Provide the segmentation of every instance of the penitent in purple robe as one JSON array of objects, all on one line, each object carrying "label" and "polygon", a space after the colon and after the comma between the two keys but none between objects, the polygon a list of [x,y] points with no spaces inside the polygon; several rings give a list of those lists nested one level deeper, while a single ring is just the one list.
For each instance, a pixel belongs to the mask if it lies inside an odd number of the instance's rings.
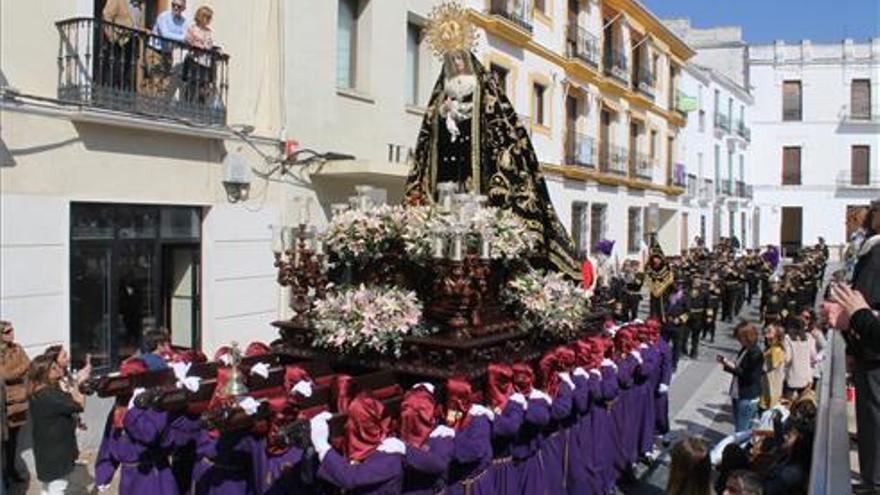
[{"label": "penitent in purple robe", "polygon": [[488,469],[492,462],[492,443],[491,439],[492,425],[489,419],[483,416],[473,416],[469,424],[456,432],[453,451],[453,456],[449,474],[449,487],[446,493],[450,495],[492,495],[496,494],[493,477],[489,475]]},{"label": "penitent in purple robe", "polygon": [[196,444],[202,429],[199,415],[182,413],[172,419],[168,429],[168,436],[173,449],[171,453],[171,468],[175,478],[181,495],[188,495],[192,484],[192,474],[196,459]]},{"label": "penitent in purple robe", "polygon": [[627,471],[637,458],[637,441],[638,429],[640,422],[639,413],[643,401],[635,384],[635,377],[639,363],[633,355],[627,355],[618,363],[618,381],[620,388],[620,397],[612,412],[616,442],[618,447],[618,456],[615,463],[615,467],[618,472],[618,476]]},{"label": "penitent in purple robe", "polygon": [[193,471],[191,495],[233,495],[252,494],[256,493],[252,476],[251,460],[253,451],[256,447],[254,439],[248,431],[242,430],[233,432],[225,432],[216,437],[205,431],[201,431],[197,444],[197,461]]},{"label": "penitent in purple robe", "polygon": [[654,405],[655,395],[659,380],[659,365],[660,357],[657,348],[646,346],[639,349],[643,363],[638,368],[637,380],[643,400],[643,404],[640,413],[641,420],[637,437],[638,454],[644,454],[653,451],[654,440],[655,409]]},{"label": "penitent in purple robe", "polygon": [[561,382],[550,408],[550,423],[544,429],[544,436],[541,447],[541,453],[545,470],[545,480],[547,493],[566,494],[571,465],[571,453],[574,433],[573,428],[576,418],[574,403],[574,390],[565,382]]},{"label": "penitent in purple robe", "polygon": [[661,435],[666,434],[669,430],[669,417],[668,413],[669,405],[668,392],[659,393],[659,385],[669,386],[671,380],[672,370],[672,362],[671,349],[665,340],[661,338],[655,345],[659,356],[658,372],[659,382],[658,387],[654,389],[655,397],[654,403],[655,415],[655,432]]},{"label": "penitent in purple robe", "polygon": [[512,454],[513,443],[523,424],[525,411],[521,404],[509,400],[502,411],[497,411],[492,426],[492,448],[494,456],[493,462],[488,475],[492,477],[495,491],[498,495],[510,494],[519,495],[519,484],[518,471],[514,465]]},{"label": "penitent in purple robe", "polygon": [[313,487],[306,484],[303,475],[303,451],[296,447],[291,447],[282,453],[276,454],[270,454],[267,450],[265,437],[256,440],[252,454],[253,477],[256,493],[261,495],[302,494],[310,493]]},{"label": "penitent in purple robe", "polygon": [[601,370],[602,376],[598,391],[592,403],[593,407],[591,414],[592,461],[596,471],[599,485],[598,493],[608,493],[617,484],[617,473],[615,469],[615,461],[618,456],[616,439],[612,414],[616,409],[618,404],[620,391],[617,373],[612,366],[603,366]]},{"label": "penitent in purple robe", "polygon": [[404,458],[404,475],[403,494],[410,495],[431,495],[443,490],[446,486],[447,480],[447,474],[454,450],[454,437],[436,437],[428,439],[422,448],[407,445],[406,454]]},{"label": "penitent in purple robe", "polygon": [[594,440],[591,429],[592,417],[592,401],[594,396],[598,395],[598,391],[601,380],[591,373],[588,377],[577,374],[573,374],[572,378],[575,384],[575,390],[573,396],[573,402],[575,410],[576,422],[573,427],[572,442],[569,451],[569,474],[567,486],[567,493],[571,495],[590,495],[598,493],[597,473],[594,465],[592,452]]},{"label": "penitent in purple robe", "polygon": [[399,454],[390,454],[376,451],[362,462],[354,464],[348,462],[342,455],[331,449],[321,462],[316,476],[347,495],[396,495],[402,493],[403,483],[403,456]]},{"label": "penitent in purple robe", "polygon": [[168,462],[168,450],[164,433],[168,419],[167,413],[134,407],[125,414],[124,428],[112,428],[112,412],[108,419],[95,467],[96,486],[109,485],[117,468],[120,472],[119,493],[135,495],[178,495],[178,488]]},{"label": "penitent in purple robe", "polygon": [[525,495],[543,495],[547,493],[545,475],[545,463],[541,450],[542,430],[550,423],[551,405],[542,399],[528,399],[525,411],[523,424],[514,441],[512,452],[520,487],[518,493]]}]

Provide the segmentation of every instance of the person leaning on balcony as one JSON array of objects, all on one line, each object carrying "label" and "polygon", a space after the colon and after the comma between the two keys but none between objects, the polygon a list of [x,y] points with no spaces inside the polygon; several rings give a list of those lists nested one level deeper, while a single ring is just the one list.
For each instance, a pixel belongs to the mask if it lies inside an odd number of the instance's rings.
[{"label": "person leaning on balcony", "polygon": [[25,376],[30,362],[28,356],[20,345],[14,342],[15,338],[14,328],[11,322],[0,320],[0,340],[0,370],[5,390],[5,399],[0,404],[5,420],[1,426],[3,430],[2,434],[3,480],[4,484],[11,482],[21,482],[25,480],[17,470],[15,465],[18,433],[26,421],[28,407],[25,386]]},{"label": "person leaning on balcony", "polygon": [[[153,34],[172,41],[184,42],[189,24],[188,20],[184,13],[186,9],[187,0],[172,0],[169,9],[159,14],[153,29]],[[170,50],[170,46],[163,46],[163,50]]]},{"label": "person leaning on balcony", "polygon": [[209,89],[214,77],[214,55],[206,52],[220,49],[214,46],[213,35],[210,25],[213,15],[213,10],[207,6],[201,6],[196,11],[193,24],[190,25],[186,32],[185,41],[193,47],[200,49],[201,53],[192,53],[188,55],[184,67],[184,79],[187,83],[187,99],[191,100],[197,98],[200,103],[204,103]]},{"label": "person leaning on balcony", "polygon": [[133,69],[137,63],[138,41],[132,37],[132,30],[144,31],[145,22],[144,11],[141,0],[108,0],[102,12],[102,21],[115,25],[104,25],[104,34],[108,42],[104,47],[101,57],[101,71],[100,78],[104,85],[119,87],[130,90],[134,85],[133,77],[136,73]]}]

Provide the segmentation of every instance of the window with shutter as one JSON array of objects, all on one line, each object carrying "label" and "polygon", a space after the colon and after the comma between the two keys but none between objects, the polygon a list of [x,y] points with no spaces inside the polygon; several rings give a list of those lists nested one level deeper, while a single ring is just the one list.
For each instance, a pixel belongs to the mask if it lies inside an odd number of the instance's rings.
[{"label": "window with shutter", "polygon": [[801,185],[801,147],[785,147],[783,150],[783,162],[782,185]]},{"label": "window with shutter", "polygon": [[802,120],[802,90],[800,81],[785,81],[783,84],[783,121],[798,121]]},{"label": "window with shutter", "polygon": [[870,171],[869,167],[870,161],[870,150],[869,146],[857,145],[859,146],[852,146],[851,157],[851,185],[870,185]]},{"label": "window with shutter", "polygon": [[870,80],[863,79],[861,80],[852,80],[851,87],[851,109],[850,116],[852,119],[869,120],[871,116]]}]

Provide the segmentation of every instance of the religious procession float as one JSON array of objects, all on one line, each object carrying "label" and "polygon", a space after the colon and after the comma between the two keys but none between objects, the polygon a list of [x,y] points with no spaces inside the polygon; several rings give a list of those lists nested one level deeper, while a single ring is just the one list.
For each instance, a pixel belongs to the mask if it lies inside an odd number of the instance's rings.
[{"label": "religious procession float", "polygon": [[[280,337],[269,345],[253,343],[241,350],[236,343],[220,349],[212,362],[195,352],[170,357],[168,369],[134,372],[123,365],[121,372],[88,381],[88,392],[117,397],[117,404],[146,410],[162,412],[170,424],[213,438],[212,466],[225,464],[216,458],[224,435],[256,437],[272,459],[281,458],[297,472],[294,493],[308,493],[316,479],[354,493],[405,493],[403,463],[379,468],[383,475],[398,476],[399,490],[381,491],[381,475],[369,477],[374,488],[366,491],[340,473],[352,465],[367,466],[378,454],[424,448],[429,441],[471,442],[449,448],[441,469],[430,472],[424,494],[447,488],[462,493],[563,493],[570,479],[578,493],[606,493],[625,466],[653,447],[656,413],[654,395],[668,383],[668,367],[663,371],[658,343],[659,326],[639,324],[611,335],[601,335],[609,308],[602,294],[585,289],[574,246],[555,213],[528,133],[500,85],[472,53],[477,37],[465,8],[448,3],[434,9],[427,37],[444,67],[431,96],[419,135],[402,205],[374,204],[369,186],[361,186],[347,204],[335,204],[323,233],[303,224],[275,230],[273,247],[278,283],[288,290],[292,318],[274,322]],[[280,467],[252,460],[261,493],[284,476]],[[315,417],[325,418],[328,438],[343,462],[331,471],[324,442],[315,436]],[[469,445],[483,449],[473,460],[455,456]],[[506,469],[510,486],[501,490],[502,476],[487,474],[493,469]],[[379,447],[396,435],[407,447]],[[508,434],[498,430],[504,417],[516,423]],[[547,414],[531,426],[533,406]],[[427,405],[418,415],[413,419],[413,404]],[[583,419],[594,403],[597,408],[592,420]],[[571,396],[583,399],[576,411]],[[541,484],[559,482],[559,491]],[[545,445],[555,453],[543,459]],[[611,420],[621,415],[617,431]]]}]

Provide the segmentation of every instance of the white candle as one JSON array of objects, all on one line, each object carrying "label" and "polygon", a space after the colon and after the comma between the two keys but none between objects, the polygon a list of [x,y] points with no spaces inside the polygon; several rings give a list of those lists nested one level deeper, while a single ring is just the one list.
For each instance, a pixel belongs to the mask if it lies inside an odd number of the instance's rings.
[{"label": "white candle", "polygon": [[491,255],[491,244],[490,240],[488,236],[484,234],[481,238],[481,259],[486,260],[490,259]]},{"label": "white candle", "polygon": [[444,240],[442,236],[436,236],[433,240],[433,258],[440,259],[444,258],[445,252],[445,245]]},{"label": "white candle", "polygon": [[311,220],[311,209],[314,198],[310,197],[307,197],[305,203],[305,223],[308,224]]},{"label": "white candle", "polygon": [[462,261],[463,257],[463,239],[461,233],[456,233],[453,240],[453,246],[452,261]]},{"label": "white candle", "polygon": [[283,242],[283,238],[281,230],[282,227],[277,225],[270,225],[272,236],[272,249],[273,253],[278,254],[282,253],[284,249]]},{"label": "white candle", "polygon": [[300,225],[304,223],[304,216],[305,210],[304,212],[303,198],[300,196],[296,196],[293,201],[294,203],[294,208],[297,213],[297,225]]}]

